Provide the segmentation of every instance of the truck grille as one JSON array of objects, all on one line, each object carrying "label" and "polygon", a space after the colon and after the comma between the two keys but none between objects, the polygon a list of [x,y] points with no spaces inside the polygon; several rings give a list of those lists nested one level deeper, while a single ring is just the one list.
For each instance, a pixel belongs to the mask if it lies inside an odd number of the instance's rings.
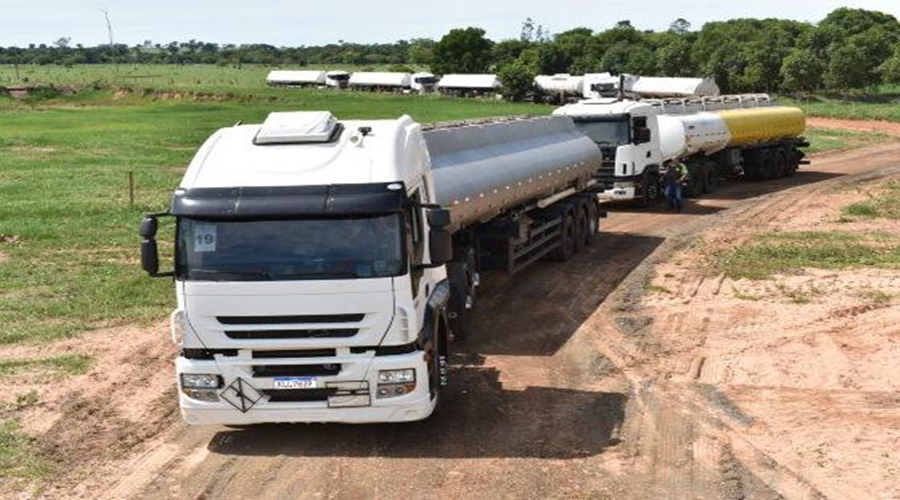
[{"label": "truck grille", "polygon": [[260,391],[269,397],[269,402],[275,403],[282,402],[314,402],[327,401],[329,397],[337,393],[338,389],[334,388],[323,388],[319,389],[265,389]]},{"label": "truck grille", "polygon": [[292,376],[331,376],[339,374],[341,369],[341,364],[317,364],[313,365],[261,365],[253,366],[253,377],[258,378]]},{"label": "truck grille", "polygon": [[273,339],[297,339],[320,338],[348,338],[358,334],[358,329],[306,329],[304,330],[272,330],[250,331],[224,331],[225,335],[231,339],[246,340]]},{"label": "truck grille", "polygon": [[364,314],[339,314],[335,315],[312,315],[290,316],[220,316],[216,318],[221,324],[232,325],[258,325],[265,324],[269,325],[280,324],[300,324],[323,323],[354,323],[362,321]]}]

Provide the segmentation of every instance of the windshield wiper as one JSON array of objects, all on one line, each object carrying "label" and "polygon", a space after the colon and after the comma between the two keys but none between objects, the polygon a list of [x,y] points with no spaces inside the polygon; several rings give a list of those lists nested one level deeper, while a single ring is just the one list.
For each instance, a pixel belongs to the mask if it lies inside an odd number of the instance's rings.
[{"label": "windshield wiper", "polygon": [[272,279],[271,275],[266,270],[250,270],[246,271],[238,270],[225,270],[203,269],[191,269],[189,274],[193,275],[196,273],[202,273],[224,278],[230,277],[247,278],[258,278],[268,280]]},{"label": "windshield wiper", "polygon": [[360,277],[357,273],[349,272],[321,272],[319,273],[281,273],[277,275],[281,278],[310,279],[322,278],[333,279],[356,279]]}]

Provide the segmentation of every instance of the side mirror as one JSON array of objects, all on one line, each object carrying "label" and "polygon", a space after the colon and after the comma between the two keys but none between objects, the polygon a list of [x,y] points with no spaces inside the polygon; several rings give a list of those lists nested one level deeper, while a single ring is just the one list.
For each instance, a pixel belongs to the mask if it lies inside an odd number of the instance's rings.
[{"label": "side mirror", "polygon": [[141,253],[141,263],[143,270],[153,277],[171,276],[174,273],[159,273],[159,255],[157,242],[155,238],[158,230],[158,216],[167,214],[154,214],[144,216],[140,224],[139,233],[142,238],[140,251]]},{"label": "side mirror", "polygon": [[148,215],[143,218],[140,225],[139,233],[142,238],[147,239],[154,239],[157,233],[158,227],[158,220],[156,216]]},{"label": "side mirror", "polygon": [[651,138],[650,129],[648,128],[633,128],[634,144],[642,144],[650,142]]},{"label": "side mirror", "polygon": [[450,213],[448,210],[440,208],[434,208],[427,211],[427,219],[430,228],[444,228],[450,225],[451,221]]},{"label": "side mirror", "polygon": [[141,242],[141,262],[143,270],[148,273],[151,277],[155,277],[159,275],[159,260],[157,243],[155,239],[146,239]]},{"label": "side mirror", "polygon": [[440,266],[452,260],[453,254],[452,236],[449,232],[442,228],[434,227],[429,231],[429,249],[431,266]]}]

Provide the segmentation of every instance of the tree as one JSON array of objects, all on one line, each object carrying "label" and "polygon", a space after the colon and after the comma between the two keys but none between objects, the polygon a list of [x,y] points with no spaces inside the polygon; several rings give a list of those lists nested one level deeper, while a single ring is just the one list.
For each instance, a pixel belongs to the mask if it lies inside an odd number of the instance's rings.
[{"label": "tree", "polygon": [[793,50],[784,60],[781,67],[782,89],[789,91],[815,91],[822,87],[822,79],[825,68],[823,61],[815,56],[811,49],[798,49]]},{"label": "tree", "polygon": [[502,84],[503,94],[506,99],[514,101],[519,101],[524,99],[534,91],[534,80],[537,72],[524,61],[518,59],[512,63],[502,67],[498,72],[497,76]]},{"label": "tree", "polygon": [[518,39],[507,39],[494,44],[492,50],[492,60],[495,66],[499,68],[513,62],[518,59],[522,52],[535,45],[531,42],[525,41]]},{"label": "tree", "polygon": [[869,81],[868,71],[859,63],[864,56],[862,50],[852,44],[847,44],[836,47],[831,53],[830,58],[824,77],[825,84],[829,89],[843,91],[865,87]]},{"label": "tree", "polygon": [[683,35],[689,32],[691,28],[691,23],[683,18],[678,18],[669,25],[669,31],[679,35]]},{"label": "tree", "polygon": [[52,43],[58,48],[63,49],[68,48],[69,45],[71,41],[71,37],[61,37],[56,40]]},{"label": "tree", "polygon": [[430,39],[414,39],[410,45],[409,50],[409,62],[418,65],[430,65],[433,58],[433,47],[435,42]]},{"label": "tree", "polygon": [[479,28],[470,27],[463,29],[453,29],[438,42],[434,45],[431,69],[436,74],[463,73],[486,73],[491,65],[491,51],[493,42],[485,37],[485,31]]},{"label": "tree", "polygon": [[696,76],[697,72],[692,60],[692,46],[684,37],[678,36],[668,43],[658,48],[656,52],[657,65],[661,75],[672,77],[685,77]]},{"label": "tree", "polygon": [[878,69],[879,72],[886,83],[900,84],[900,44],[896,44],[893,55],[884,62]]},{"label": "tree", "polygon": [[520,32],[519,40],[523,42],[530,42],[534,41],[535,23],[529,16],[522,24]]}]

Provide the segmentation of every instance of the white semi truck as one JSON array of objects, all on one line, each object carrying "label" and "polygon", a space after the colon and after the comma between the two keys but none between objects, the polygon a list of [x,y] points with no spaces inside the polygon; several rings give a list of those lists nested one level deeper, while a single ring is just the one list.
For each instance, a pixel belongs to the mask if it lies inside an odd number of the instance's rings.
[{"label": "white semi truck", "polygon": [[[483,271],[494,269],[513,272],[545,257],[566,261],[597,232],[600,211],[596,196],[587,193],[602,159],[598,148],[565,116],[424,127],[405,116],[395,120],[339,121],[328,112],[271,113],[263,124],[234,126],[216,131],[198,151],[174,195],[169,212],[145,216],[140,227],[142,267],[152,276],[174,276],[177,306],[170,319],[173,338],[181,348],[175,364],[182,415],[188,423],[241,425],[268,422],[393,422],[425,419],[435,410],[448,375],[448,340],[463,334]],[[160,273],[156,239],[159,217],[175,217],[174,272]]]},{"label": "white semi truck", "polygon": [[721,178],[742,177],[752,180],[765,180],[792,175],[804,161],[801,148],[809,145],[802,136],[805,129],[804,113],[798,108],[775,106],[767,95],[752,95],[657,99],[626,99],[618,89],[613,89],[619,96],[585,100],[556,109],[553,114],[572,117],[580,129],[596,143],[602,154],[602,165],[595,178],[604,198],[610,200],[637,200],[648,206],[656,204],[662,192],[662,175],[669,164],[676,161],[684,162],[689,169],[687,194],[694,196],[715,191]]}]

